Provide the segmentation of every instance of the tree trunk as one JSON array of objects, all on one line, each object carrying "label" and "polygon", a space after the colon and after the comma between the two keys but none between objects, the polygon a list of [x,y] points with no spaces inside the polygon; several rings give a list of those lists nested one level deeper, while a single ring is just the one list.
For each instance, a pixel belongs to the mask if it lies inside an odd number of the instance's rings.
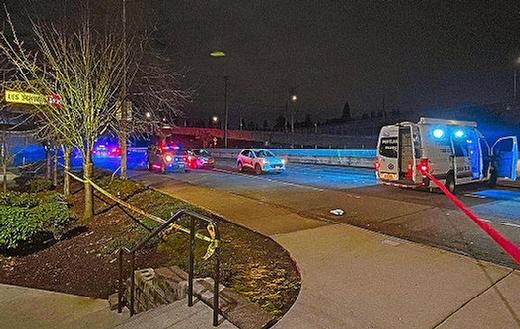
[{"label": "tree trunk", "polygon": [[2,182],[3,188],[3,192],[7,192],[7,162],[8,158],[7,157],[7,151],[6,133],[4,128],[2,135],[1,153],[2,157],[2,168],[3,180],[2,178],[3,184]]},{"label": "tree trunk", "polygon": [[50,149],[50,145],[45,144],[47,145],[45,145],[46,164],[46,173],[45,177],[46,179],[50,179],[51,177],[51,160]]},{"label": "tree trunk", "polygon": [[53,152],[53,185],[56,186],[58,185],[58,151],[59,149],[57,145],[54,145]]},{"label": "tree trunk", "polygon": [[70,197],[70,176],[66,173],[68,173],[70,169],[70,165],[72,148],[69,146],[65,145],[64,148],[64,186],[63,184],[64,191],[64,195],[66,198]]},{"label": "tree trunk", "polygon": [[121,127],[120,129],[118,138],[119,142],[119,146],[121,153],[120,174],[120,178],[125,179],[127,178],[127,144],[126,142],[127,136],[126,132],[125,127]]},{"label": "tree trunk", "polygon": [[91,159],[90,151],[91,147],[87,147],[86,154],[83,161],[83,167],[84,171],[83,174],[85,195],[84,215],[83,218],[86,222],[92,219],[94,215],[94,198],[92,185],[88,181],[92,179],[92,173],[93,167]]}]

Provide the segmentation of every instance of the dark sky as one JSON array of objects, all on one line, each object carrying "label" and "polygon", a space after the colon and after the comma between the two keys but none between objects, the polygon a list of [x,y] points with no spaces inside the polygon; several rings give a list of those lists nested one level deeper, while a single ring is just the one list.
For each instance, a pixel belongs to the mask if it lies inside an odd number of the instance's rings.
[{"label": "dark sky", "polygon": [[[284,106],[289,88],[295,87],[300,100],[298,112],[310,113],[313,118],[338,115],[347,99],[354,113],[358,114],[380,109],[384,94],[387,108],[396,107],[406,110],[508,100],[512,94],[514,59],[520,52],[520,1],[247,1],[191,1],[173,1],[164,12],[171,13],[168,24],[171,28],[169,38],[172,50],[179,63],[191,68],[191,76],[204,83],[198,102],[203,113],[221,111],[223,83],[221,77],[225,72],[231,76],[231,106],[234,116],[241,110],[246,117],[259,120],[266,115],[270,120],[283,110],[249,105],[259,104]],[[229,56],[223,60],[212,59],[207,54],[213,49],[223,49]]]},{"label": "dark sky", "polygon": [[[349,102],[354,115],[380,110],[384,95],[387,109],[396,108],[406,111],[434,107],[447,107],[470,103],[484,103],[510,100],[512,96],[514,64],[515,57],[520,55],[520,1],[318,1],[299,1],[146,0],[147,26],[157,25],[176,66],[189,68],[190,83],[199,87],[197,100],[188,111],[187,116],[205,118],[223,112],[223,75],[230,75],[230,124],[237,125],[239,115],[259,123],[266,117],[272,125],[275,116],[283,113],[289,89],[294,88],[299,98],[297,106],[300,121],[308,112],[314,120],[339,116],[345,101]],[[221,59],[210,58],[209,52],[216,49],[224,50],[228,57]],[[108,19],[118,24],[118,10],[109,10]],[[41,6],[65,0],[41,1],[34,1]],[[137,6],[130,15],[142,12]]]}]

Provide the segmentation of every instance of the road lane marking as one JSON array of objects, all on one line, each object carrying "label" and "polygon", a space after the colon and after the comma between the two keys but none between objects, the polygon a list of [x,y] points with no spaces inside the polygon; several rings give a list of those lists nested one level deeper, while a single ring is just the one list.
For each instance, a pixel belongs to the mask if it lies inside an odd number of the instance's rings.
[{"label": "road lane marking", "polygon": [[520,225],[518,224],[511,223],[507,222],[502,222],[504,223],[498,223],[506,226],[511,226],[513,227],[520,228]]},{"label": "road lane marking", "polygon": [[281,180],[277,180],[266,177],[249,175],[250,174],[245,174],[237,172],[226,170],[218,168],[213,168],[212,171],[218,172],[235,175],[239,176],[248,177],[254,179],[262,180],[281,184],[286,185],[302,188],[311,189],[317,191],[323,192],[325,190],[323,189],[307,185],[303,185],[295,183],[293,183]]}]

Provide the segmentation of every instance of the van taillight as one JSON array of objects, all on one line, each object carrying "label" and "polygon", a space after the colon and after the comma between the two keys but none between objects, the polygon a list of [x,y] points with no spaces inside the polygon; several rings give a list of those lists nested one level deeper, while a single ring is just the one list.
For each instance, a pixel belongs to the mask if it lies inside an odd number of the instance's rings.
[{"label": "van taillight", "polygon": [[429,173],[431,172],[430,163],[429,165],[429,160],[426,158],[422,158],[417,166],[417,169],[422,173]]},{"label": "van taillight", "polygon": [[379,170],[381,165],[380,164],[378,157],[376,155],[376,159],[374,165],[376,170]]}]

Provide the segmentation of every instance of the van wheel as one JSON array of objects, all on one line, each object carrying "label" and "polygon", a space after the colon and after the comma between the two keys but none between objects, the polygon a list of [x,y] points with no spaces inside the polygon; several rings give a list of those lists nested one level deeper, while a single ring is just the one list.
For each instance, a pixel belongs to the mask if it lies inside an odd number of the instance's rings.
[{"label": "van wheel", "polygon": [[496,187],[498,178],[498,175],[495,169],[491,173],[491,174],[489,182],[489,186],[493,188]]},{"label": "van wheel", "polygon": [[256,175],[260,175],[262,174],[262,170],[260,165],[258,164],[256,164],[255,169],[255,171]]},{"label": "van wheel", "polygon": [[456,190],[456,186],[454,177],[453,173],[449,173],[446,179],[445,186],[448,190],[450,192],[453,194],[454,194]]}]

